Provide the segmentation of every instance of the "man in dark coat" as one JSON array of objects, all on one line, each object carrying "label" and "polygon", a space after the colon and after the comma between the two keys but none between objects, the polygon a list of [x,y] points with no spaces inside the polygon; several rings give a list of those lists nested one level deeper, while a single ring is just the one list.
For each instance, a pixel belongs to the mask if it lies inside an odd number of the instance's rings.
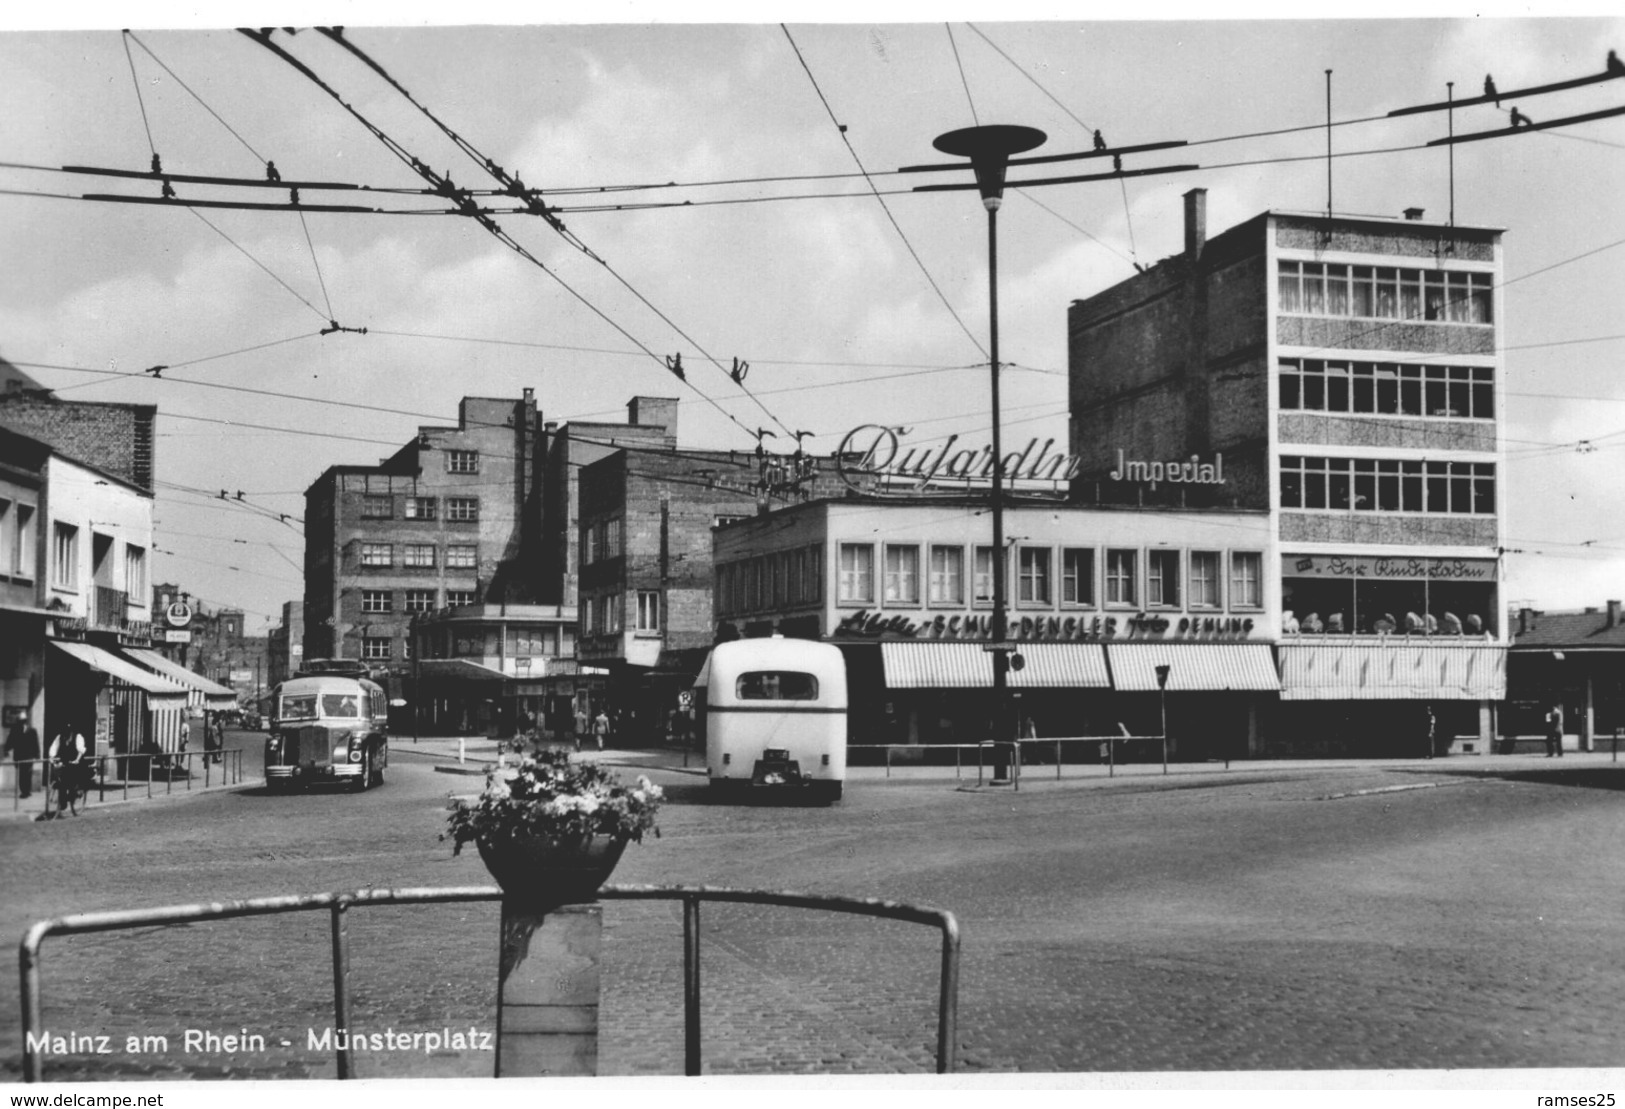
[{"label": "man in dark coat", "polygon": [[38,732],[26,717],[13,724],[4,743],[5,751],[10,752],[14,760],[20,797],[25,798],[31,796],[33,781],[33,761],[40,758],[41,744]]}]

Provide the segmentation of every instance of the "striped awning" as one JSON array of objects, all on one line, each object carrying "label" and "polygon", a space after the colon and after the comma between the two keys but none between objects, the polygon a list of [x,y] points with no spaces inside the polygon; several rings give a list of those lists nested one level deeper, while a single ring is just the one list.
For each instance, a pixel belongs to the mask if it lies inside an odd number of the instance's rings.
[{"label": "striped awning", "polygon": [[1107,648],[1114,688],[1127,692],[1159,690],[1155,668],[1161,665],[1169,666],[1167,688],[1169,692],[1209,691],[1277,691],[1281,686],[1269,645],[1261,643],[1196,643],[1175,641],[1166,643],[1110,643]]},{"label": "striped awning", "polygon": [[82,664],[145,692],[152,708],[184,703],[188,691],[186,687],[150,672],[105,650],[86,643],[51,640],[51,645]]},{"label": "striped awning", "polygon": [[[993,683],[993,656],[980,642],[883,642],[880,647],[887,688],[991,688]],[[1109,688],[1110,683],[1102,647],[1094,643],[1021,643],[1016,648],[1025,663],[1021,670],[1009,670],[1009,688]]]},{"label": "striped awning", "polygon": [[140,666],[156,674],[186,686],[190,691],[188,703],[212,709],[227,709],[236,708],[238,703],[235,691],[210,680],[153,651],[143,649],[125,648],[124,655]]},{"label": "striped awning", "polygon": [[1369,699],[1452,700],[1505,700],[1507,647],[1481,643],[1411,643],[1401,639],[1390,639],[1380,644],[1284,643],[1280,646],[1283,700],[1364,700]]}]

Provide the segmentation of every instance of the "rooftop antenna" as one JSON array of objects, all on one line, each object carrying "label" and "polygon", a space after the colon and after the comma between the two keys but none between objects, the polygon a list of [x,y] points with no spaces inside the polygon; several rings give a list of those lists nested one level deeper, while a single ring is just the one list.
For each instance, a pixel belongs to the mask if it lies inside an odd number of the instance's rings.
[{"label": "rooftop antenna", "polygon": [[1452,228],[1455,224],[1454,199],[1454,171],[1453,90],[1454,81],[1449,81],[1447,85],[1447,102],[1450,106],[1447,112],[1447,116],[1451,141],[1448,145],[1449,155],[1449,223]]},{"label": "rooftop antenna", "polygon": [[1332,124],[1331,79],[1333,70],[1329,68],[1325,70],[1326,86],[1326,110],[1327,128],[1326,132],[1327,148],[1327,214],[1329,221],[1333,215],[1332,170]]}]

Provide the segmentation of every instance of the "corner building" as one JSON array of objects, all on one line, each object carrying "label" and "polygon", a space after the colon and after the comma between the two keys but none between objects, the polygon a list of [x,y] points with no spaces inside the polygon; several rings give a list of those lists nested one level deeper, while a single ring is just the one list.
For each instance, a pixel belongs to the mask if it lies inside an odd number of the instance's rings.
[{"label": "corner building", "polygon": [[1428,745],[1431,709],[1436,748],[1487,751],[1494,732],[1493,704],[1505,696],[1506,643],[1500,591],[1503,366],[1498,352],[1502,250],[1499,230],[1426,222],[1417,208],[1396,219],[1267,211],[1208,240],[1204,189],[1185,196],[1184,251],[1117,285],[1069,306],[1071,450],[1081,461],[1072,496],[1079,503],[1265,509],[1279,575],[1281,695],[1266,741],[1266,753],[1373,755],[1422,752]]}]

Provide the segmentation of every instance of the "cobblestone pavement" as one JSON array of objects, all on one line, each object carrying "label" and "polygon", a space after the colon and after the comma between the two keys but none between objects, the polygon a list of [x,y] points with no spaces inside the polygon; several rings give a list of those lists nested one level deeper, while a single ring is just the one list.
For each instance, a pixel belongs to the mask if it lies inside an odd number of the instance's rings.
[{"label": "cobblestone pavement", "polygon": [[[803,890],[934,904],[955,911],[964,932],[958,1067],[975,1072],[1608,1067],[1620,1060],[1625,937],[1616,925],[1625,774],[1606,760],[1493,757],[1349,768],[1247,766],[1241,773],[1024,783],[1022,791],[957,789],[949,781],[854,781],[839,807],[799,808],[708,804],[700,779],[656,770],[670,792],[661,839],[627,850],[615,880]],[[363,887],[485,885],[483,867],[437,840],[447,793],[471,786],[400,747],[385,788],[362,795],[269,796],[254,788],[170,805],[109,807],[66,822],[0,825],[0,935],[18,936],[31,921],[69,912]],[[332,1023],[325,912],[47,940],[43,965],[48,1029],[115,1036],[112,1055],[71,1054],[48,1060],[49,1078],[333,1077],[332,1053],[312,1044]],[[707,905],[703,911],[703,1049],[708,1073],[926,1073],[935,1053],[937,934],[917,925],[763,906]],[[350,914],[352,1026],[362,1031],[494,1028],[496,905],[361,907]],[[600,1073],[668,1076],[682,1071],[681,917],[674,903],[606,902]],[[488,1076],[487,1052],[358,1053],[361,1077]],[[19,1077],[21,1043],[16,976],[0,974],[0,1081]],[[184,1029],[265,1034],[267,1051],[211,1054],[183,1050]],[[167,1034],[170,1050],[145,1056],[121,1050],[126,1034]]]}]

